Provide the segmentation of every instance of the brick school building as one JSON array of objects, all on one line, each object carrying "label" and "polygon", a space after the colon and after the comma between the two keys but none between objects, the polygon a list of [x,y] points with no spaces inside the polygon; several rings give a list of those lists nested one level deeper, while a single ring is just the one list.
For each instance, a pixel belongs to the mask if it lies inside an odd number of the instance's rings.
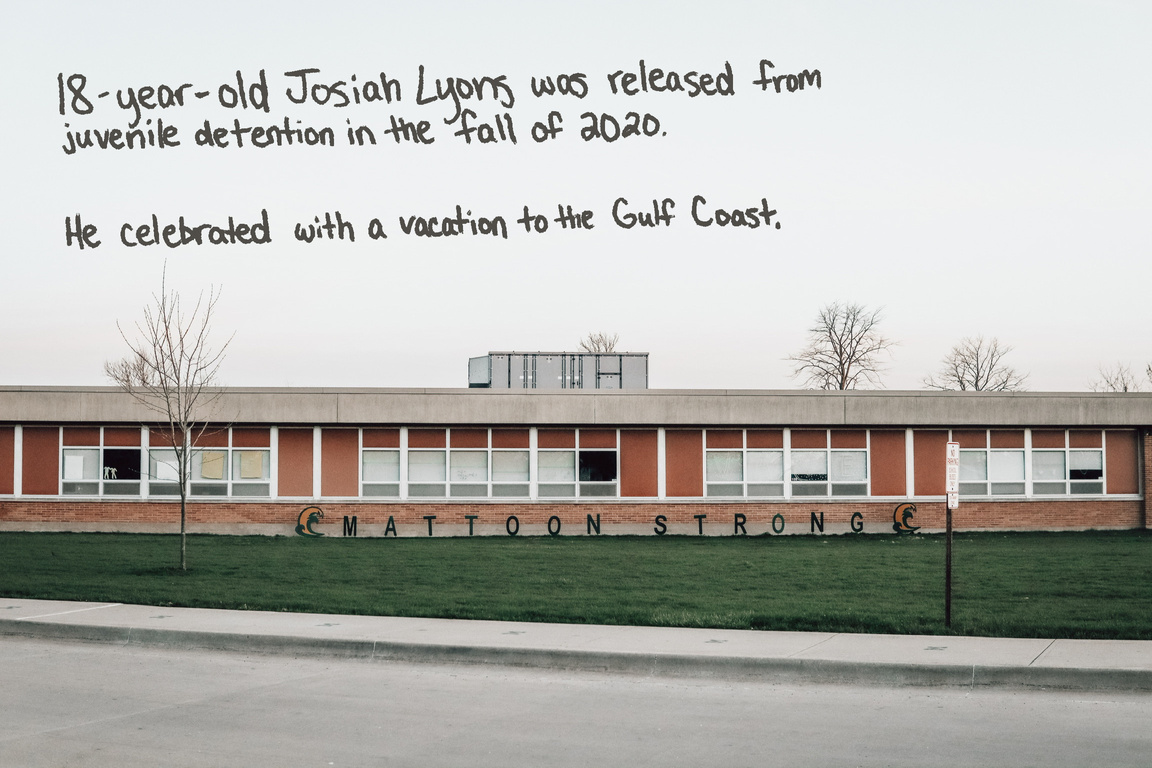
[{"label": "brick school building", "polygon": [[[761,535],[868,533],[941,529],[945,523],[945,443],[960,443],[960,506],[953,515],[956,530],[1134,529],[1147,527],[1152,425],[1152,395],[1139,393],[832,392],[720,390],[238,389],[224,390],[207,429],[190,449],[188,524],[190,532],[383,536],[556,535]],[[114,387],[0,387],[0,530],[168,532],[179,529],[179,487],[175,455],[154,415]]]}]

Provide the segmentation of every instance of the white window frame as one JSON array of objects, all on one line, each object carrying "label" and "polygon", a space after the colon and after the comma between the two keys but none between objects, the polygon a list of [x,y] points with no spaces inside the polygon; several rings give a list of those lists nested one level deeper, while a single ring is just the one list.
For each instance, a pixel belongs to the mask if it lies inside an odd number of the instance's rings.
[{"label": "white window frame", "polygon": [[[187,495],[198,500],[219,498],[238,499],[268,499],[272,498],[274,472],[271,428],[269,428],[269,445],[264,447],[234,446],[234,429],[227,426],[227,446],[188,446],[189,465]],[[195,479],[193,471],[197,455],[201,456],[205,452],[222,452],[224,456],[224,465],[227,475],[225,479]],[[263,454],[261,461],[262,477],[257,479],[238,479],[234,468],[238,455],[249,452]],[[203,488],[215,485],[223,485],[225,492],[221,494],[196,494],[197,486]],[[236,493],[236,488],[249,488],[259,490],[263,485],[264,493]],[[166,450],[161,446],[156,446],[153,450]],[[156,498],[174,498],[171,494]],[[267,470],[263,471],[266,460]]]},{"label": "white window frame", "polygon": [[[407,428],[401,428],[401,478],[399,499],[453,499],[476,500],[486,499],[511,500],[526,500],[532,498],[535,485],[533,440],[530,432],[529,448],[496,448],[492,446],[493,428],[485,428],[487,447],[452,447],[451,428],[445,428],[445,448],[412,448],[407,445]],[[412,455],[422,453],[444,453],[444,481],[414,482],[408,476]],[[456,481],[452,479],[452,453],[484,453],[486,470],[484,480]],[[494,464],[496,454],[524,453],[528,462],[528,479],[514,481],[494,479]],[[412,495],[409,487],[413,485],[429,486],[443,484],[443,495]],[[523,493],[518,495],[495,494],[495,486],[503,488],[522,488]],[[467,493],[453,494],[454,486],[458,489],[484,487],[484,494]],[[360,471],[363,474],[363,456],[366,451],[381,450],[398,450],[365,448],[361,436]],[[459,427],[471,431],[476,427]],[[383,499],[394,497],[366,497]],[[363,480],[360,487],[363,496]]]},{"label": "white window frame", "polygon": [[[537,498],[552,500],[575,499],[599,499],[620,497],[620,429],[611,430],[615,433],[615,446],[611,448],[602,448],[582,445],[582,430],[577,428],[574,432],[574,448],[536,448],[536,465],[539,466],[539,459],[542,455],[552,453],[571,453],[573,457],[573,479],[569,481],[549,481],[536,479]],[[582,452],[612,452],[614,456],[614,480],[608,481],[580,480],[580,461]],[[552,495],[547,491],[557,488],[572,488],[572,495]],[[601,428],[589,428],[589,431],[601,431]]]},{"label": "white window frame", "polygon": [[[406,469],[402,447],[364,447],[364,427],[358,430],[358,497],[377,500],[400,499],[404,490],[404,473]],[[371,453],[395,453],[397,457],[397,477],[395,481],[387,480],[378,481],[365,479],[364,467],[365,455]],[[365,486],[392,486],[396,487],[396,494],[365,494]],[[398,442],[403,443],[402,438]]]},{"label": "white window frame", "polygon": [[[1058,498],[1064,496],[1099,497],[1107,495],[1107,474],[1106,437],[1105,430],[1100,430],[1100,447],[1071,447],[1070,429],[1063,430],[1064,448],[1032,448],[1028,464],[1029,471],[1033,470],[1033,455],[1038,454],[1058,454],[1063,456],[1064,471],[1062,480],[1036,480],[1030,477],[1029,494],[1038,498]],[[1100,455],[1101,475],[1098,480],[1075,480],[1071,479],[1072,467],[1072,454],[1081,452],[1096,453]],[[1063,493],[1035,493],[1034,486],[1038,484],[1056,485],[1058,482],[1063,484]],[[1076,486],[1082,486],[1088,483],[1099,483],[1100,491],[1077,491]]]},{"label": "white window frame", "polygon": [[[704,494],[705,498],[724,499],[739,498],[772,499],[786,498],[788,493],[788,469],[790,465],[787,448],[748,448],[748,430],[741,428],[741,446],[729,448],[707,448],[708,430],[704,430],[703,440],[704,452],[702,472],[704,480]],[[733,452],[739,453],[741,480],[725,480],[709,481],[708,454],[713,453],[724,453]],[[749,480],[749,453],[779,453],[781,458],[781,480]],[[748,486],[779,486],[780,494],[751,494]],[[741,492],[737,495],[718,493],[709,493],[710,485],[718,488],[739,486]],[[719,428],[715,432],[732,432],[731,428]]]},{"label": "white window frame", "polygon": [[[147,493],[149,458],[147,443],[147,430],[140,427],[141,437],[140,445],[135,446],[108,446],[105,440],[105,431],[108,427],[95,427],[98,431],[98,445],[77,446],[64,444],[64,426],[59,428],[58,481],[58,495],[70,497],[112,497],[128,499],[145,498]],[[106,477],[103,454],[107,450],[137,451],[139,460],[138,480],[130,480]],[[98,468],[97,477],[93,479],[70,480],[65,478],[66,451],[96,451]],[[65,483],[96,484],[96,492],[65,493]],[[133,482],[137,485],[135,492],[116,492],[118,488]]]},{"label": "white window frame", "polygon": [[[825,448],[792,448],[791,443],[791,428],[784,428],[783,446],[779,448],[748,448],[748,428],[741,428],[741,448],[707,448],[707,434],[709,430],[705,429],[703,439],[704,450],[702,471],[704,479],[704,494],[706,498],[799,499],[803,500],[824,498],[855,499],[871,496],[870,430],[865,430],[865,448],[831,448],[832,429],[825,429]],[[741,481],[728,480],[708,481],[708,453],[739,452],[741,465]],[[782,479],[778,481],[749,480],[748,456],[752,453],[781,453]],[[795,454],[804,452],[824,453],[826,480],[820,481],[801,481],[792,479]],[[833,480],[833,456],[838,453],[862,453],[864,457],[864,480]],[[833,485],[863,485],[863,494],[832,494]],[[733,486],[740,485],[741,495],[709,494],[709,486]],[[781,489],[780,495],[751,495],[749,486],[777,486]],[[825,492],[821,494],[796,494],[796,486],[815,488],[822,485]],[[731,428],[720,428],[713,431],[732,432]]]}]

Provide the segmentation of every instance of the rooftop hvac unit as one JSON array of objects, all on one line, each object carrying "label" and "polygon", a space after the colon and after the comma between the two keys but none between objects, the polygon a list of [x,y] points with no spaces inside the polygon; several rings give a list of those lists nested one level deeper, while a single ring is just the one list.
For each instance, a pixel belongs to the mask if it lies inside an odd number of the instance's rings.
[{"label": "rooftop hvac unit", "polygon": [[648,353],[514,352],[490,352],[487,356],[469,358],[469,387],[503,389],[648,389]]}]

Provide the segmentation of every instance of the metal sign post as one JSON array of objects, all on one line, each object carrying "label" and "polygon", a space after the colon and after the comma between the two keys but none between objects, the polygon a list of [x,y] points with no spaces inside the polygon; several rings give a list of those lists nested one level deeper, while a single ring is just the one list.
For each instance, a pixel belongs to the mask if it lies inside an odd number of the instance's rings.
[{"label": "metal sign post", "polygon": [[948,442],[946,448],[946,494],[947,498],[946,513],[945,611],[945,627],[950,630],[951,624],[952,552],[952,510],[958,508],[959,467],[960,461],[960,447],[958,442]]}]

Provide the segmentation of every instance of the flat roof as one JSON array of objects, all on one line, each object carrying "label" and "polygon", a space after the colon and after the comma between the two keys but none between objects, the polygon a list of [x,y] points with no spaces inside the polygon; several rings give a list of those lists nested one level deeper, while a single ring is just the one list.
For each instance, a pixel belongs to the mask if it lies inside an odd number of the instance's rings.
[{"label": "flat roof", "polygon": [[[517,390],[406,388],[263,388],[235,387],[222,389],[213,411],[201,418],[221,423],[287,425],[546,425],[649,426],[982,427],[1152,427],[1152,393],[1036,392],[959,392],[860,390],[838,391],[782,390]],[[157,416],[117,387],[0,386],[0,424],[156,423]]]}]

